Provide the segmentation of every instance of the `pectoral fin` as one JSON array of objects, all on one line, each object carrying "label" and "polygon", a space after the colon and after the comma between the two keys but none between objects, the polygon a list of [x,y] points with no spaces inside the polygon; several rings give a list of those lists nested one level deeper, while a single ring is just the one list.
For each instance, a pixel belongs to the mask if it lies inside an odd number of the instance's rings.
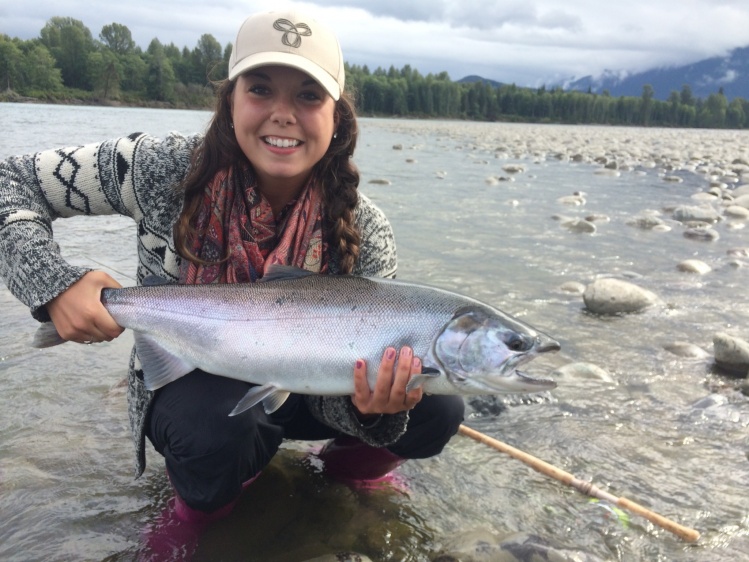
[{"label": "pectoral fin", "polygon": [[278,385],[271,383],[251,388],[237,404],[229,415],[234,416],[239,414],[249,409],[262,401],[265,412],[268,414],[272,413],[282,406],[288,397],[290,393],[279,389]]},{"label": "pectoral fin", "polygon": [[431,379],[441,376],[441,372],[439,370],[432,368],[424,368],[420,374],[416,374],[411,377],[406,387],[406,391],[409,392],[413,390],[422,386],[426,382]]},{"label": "pectoral fin", "polygon": [[149,390],[156,390],[194,370],[195,367],[161,347],[154,339],[136,331],[134,335],[136,351],[143,370],[145,387]]}]

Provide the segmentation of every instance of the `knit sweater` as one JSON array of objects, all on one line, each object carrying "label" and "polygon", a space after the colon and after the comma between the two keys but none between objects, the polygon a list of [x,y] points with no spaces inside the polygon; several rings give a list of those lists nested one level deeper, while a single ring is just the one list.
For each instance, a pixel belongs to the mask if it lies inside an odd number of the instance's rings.
[{"label": "knit sweater", "polygon": [[[183,195],[177,188],[189,170],[192,153],[203,137],[170,134],[164,140],[139,133],[90,145],[45,151],[32,155],[13,157],[0,164],[0,273],[10,291],[29,308],[36,320],[49,321],[44,305],[82,277],[89,269],[72,266],[61,257],[59,248],[53,238],[52,223],[55,219],[80,215],[120,214],[132,218],[136,222],[138,255],[137,284],[150,274],[178,282],[181,259],[176,250],[171,231],[183,207]],[[357,419],[350,397],[307,396],[306,400],[314,416],[325,424],[375,446],[392,444],[403,434],[408,418],[406,413],[383,416],[373,427],[364,427]],[[352,272],[357,275],[393,277],[396,269],[395,244],[391,227],[384,214],[361,193],[355,219],[362,238],[359,258]],[[131,431],[135,446],[135,477],[139,477],[145,469],[145,424],[153,393],[145,388],[136,349],[132,350],[128,376],[128,408]],[[330,258],[330,273],[339,273],[338,255]]]}]

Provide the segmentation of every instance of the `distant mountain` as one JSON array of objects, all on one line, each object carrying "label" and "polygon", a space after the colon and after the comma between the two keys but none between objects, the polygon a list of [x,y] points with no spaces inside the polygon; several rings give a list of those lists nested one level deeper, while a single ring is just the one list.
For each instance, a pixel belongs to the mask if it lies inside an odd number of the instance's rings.
[{"label": "distant mountain", "polygon": [[680,67],[658,68],[635,74],[606,71],[599,77],[588,76],[560,85],[565,89],[601,93],[605,90],[615,97],[624,96],[642,96],[643,85],[652,85],[656,99],[666,100],[673,91],[680,92],[685,84],[689,85],[694,96],[698,98],[707,98],[710,94],[717,93],[721,87],[728,100],[738,97],[749,100],[749,47],[733,49],[726,57],[714,57]]},{"label": "distant mountain", "polygon": [[482,82],[490,85],[495,88],[499,87],[503,85],[503,83],[499,82],[479,76],[475,75],[469,75],[457,81],[459,83],[469,83]]}]

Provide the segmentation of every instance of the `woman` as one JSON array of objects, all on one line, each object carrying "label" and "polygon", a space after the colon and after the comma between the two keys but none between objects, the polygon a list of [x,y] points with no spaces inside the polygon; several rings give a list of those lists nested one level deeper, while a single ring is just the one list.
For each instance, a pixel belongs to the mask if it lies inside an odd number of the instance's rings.
[{"label": "woman", "polygon": [[[343,57],[333,33],[307,16],[294,12],[255,14],[242,24],[232,51],[228,78],[218,90],[216,111],[205,135],[186,137],[171,133],[164,141],[140,133],[94,145],[46,151],[0,163],[0,271],[10,290],[42,321],[51,320],[63,338],[80,343],[110,341],[123,332],[100,303],[101,289],[120,285],[106,273],[73,267],[63,260],[52,237],[52,220],[80,214],[120,214],[132,217],[138,225],[138,282],[151,273],[177,283],[240,283],[257,281],[272,264],[288,264],[325,274],[395,276],[395,248],[391,227],[382,213],[357,190],[359,176],[351,161],[358,131],[352,105],[344,91]],[[176,516],[184,520],[205,521],[229,513],[245,484],[267,465],[283,439],[334,439],[320,452],[327,471],[341,478],[378,478],[408,458],[423,458],[439,453],[462,421],[463,403],[459,397],[425,397],[420,390],[405,391],[410,375],[420,372],[421,364],[409,348],[384,350],[374,389],[368,387],[364,360],[354,364],[355,394],[350,397],[293,396],[271,416],[257,406],[234,418],[227,415],[250,385],[197,370],[153,393],[145,389],[135,348],[131,357],[128,394],[129,416],[136,449],[136,478],[145,469],[145,437],[165,458],[167,472],[176,492]]]}]

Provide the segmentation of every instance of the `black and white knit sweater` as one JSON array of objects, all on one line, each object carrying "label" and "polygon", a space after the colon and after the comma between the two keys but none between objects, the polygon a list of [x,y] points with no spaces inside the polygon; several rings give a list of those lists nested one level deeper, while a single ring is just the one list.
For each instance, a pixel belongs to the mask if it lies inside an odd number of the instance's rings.
[{"label": "black and white knit sweater", "polygon": [[[120,214],[132,218],[137,224],[138,254],[137,280],[139,284],[150,273],[177,282],[181,260],[175,250],[171,231],[182,209],[183,197],[176,188],[188,172],[192,152],[202,139],[199,135],[185,137],[174,133],[162,140],[144,134],[135,135],[84,146],[45,151],[0,162],[0,274],[13,294],[30,308],[33,316],[40,321],[50,320],[44,305],[74,283],[89,270],[69,265],[62,257],[52,234],[52,220],[78,215]],[[380,210],[361,194],[355,218],[362,235],[361,253],[353,273],[368,276],[394,276],[396,267],[395,244],[390,224]],[[350,398],[308,396],[307,400],[314,415],[324,423],[378,447],[393,443],[404,432],[408,417],[407,413],[385,416],[374,427],[366,428],[357,421]],[[130,361],[128,392],[129,418],[136,451],[136,478],[145,470],[145,420],[153,395],[144,386],[135,348]],[[337,259],[333,255],[330,266],[332,274],[338,272]]]}]

